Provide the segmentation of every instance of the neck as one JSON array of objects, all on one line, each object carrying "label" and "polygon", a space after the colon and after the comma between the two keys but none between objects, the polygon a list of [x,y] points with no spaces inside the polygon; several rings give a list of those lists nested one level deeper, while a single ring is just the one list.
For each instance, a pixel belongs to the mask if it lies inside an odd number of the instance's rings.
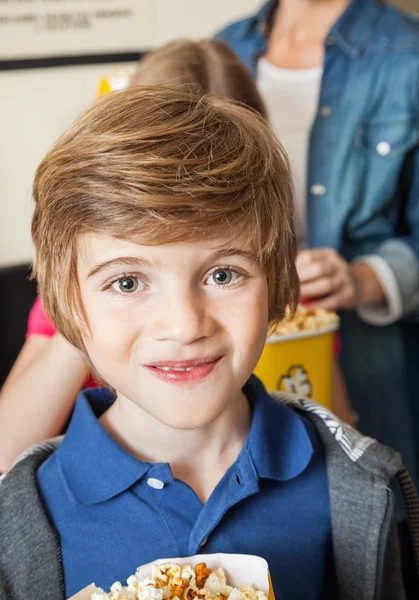
[{"label": "neck", "polygon": [[300,43],[318,38],[323,41],[330,29],[344,11],[350,2],[350,0],[281,0],[275,13],[272,26],[271,36],[286,36],[291,37],[296,41]]},{"label": "neck", "polygon": [[130,453],[146,463],[169,463],[174,477],[185,482],[193,488],[204,504],[215,487],[228,469],[236,460],[244,444],[250,429],[251,411],[247,398],[241,393],[228,406],[226,410],[212,422],[203,428],[194,430],[183,430],[175,429],[159,421],[126,398],[118,396],[115,402],[100,420],[102,425],[115,440]]},{"label": "neck", "polygon": [[268,48],[265,56],[269,62],[279,67],[289,69],[304,69],[323,66],[324,57],[324,41],[330,29],[349,4],[350,0],[281,0],[274,15],[268,39]]}]

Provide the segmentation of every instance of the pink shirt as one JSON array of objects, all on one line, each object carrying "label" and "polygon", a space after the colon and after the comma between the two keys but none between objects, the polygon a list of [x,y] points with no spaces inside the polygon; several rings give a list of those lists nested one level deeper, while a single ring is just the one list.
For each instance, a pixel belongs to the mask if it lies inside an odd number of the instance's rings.
[{"label": "pink shirt", "polygon": [[38,296],[29,314],[26,338],[27,338],[33,335],[43,335],[48,337],[52,337],[55,335],[56,331],[53,324],[47,315],[44,308],[41,298]]}]

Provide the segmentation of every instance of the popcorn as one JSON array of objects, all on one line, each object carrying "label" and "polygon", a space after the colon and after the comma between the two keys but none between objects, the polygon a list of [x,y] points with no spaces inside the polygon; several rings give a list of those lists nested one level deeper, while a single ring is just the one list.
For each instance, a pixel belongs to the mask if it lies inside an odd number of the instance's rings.
[{"label": "popcorn", "polygon": [[170,587],[170,590],[172,597],[176,597],[180,598],[185,588],[188,586],[187,581],[186,581],[181,577],[177,576],[171,579]]},{"label": "popcorn", "polygon": [[298,305],[295,315],[292,318],[288,309],[284,319],[278,323],[272,333],[279,335],[287,335],[304,331],[315,330],[320,330],[329,327],[339,325],[339,318],[336,313],[327,311],[323,309],[306,308],[302,305]]},{"label": "popcorn", "polygon": [[137,599],[140,600],[163,600],[163,594],[162,590],[151,586],[147,586],[142,589],[137,590]]},{"label": "popcorn", "polygon": [[122,592],[122,584],[119,582],[115,582],[111,587],[110,589],[111,593],[117,594],[118,593]]},{"label": "popcorn", "polygon": [[188,582],[191,582],[195,577],[195,572],[193,568],[189,565],[184,565],[182,569],[182,571],[181,575],[184,580]]},{"label": "popcorn", "polygon": [[182,573],[182,568],[180,565],[176,564],[170,564],[166,571],[169,578],[173,579],[178,578],[180,578]]},{"label": "popcorn", "polygon": [[184,594],[185,600],[193,600],[196,598],[201,596],[201,590],[200,590],[194,585],[190,585],[186,590]]},{"label": "popcorn", "polygon": [[236,600],[267,600],[266,594],[246,584],[239,590],[228,585],[224,570],[220,568],[213,571],[207,567],[207,563],[199,563],[194,569],[189,565],[180,566],[176,563],[164,563],[152,566],[152,576],[141,579],[139,570],[127,579],[127,587],[122,586],[121,582],[115,582],[111,587],[110,592],[106,593],[100,589],[91,594],[91,600]]},{"label": "popcorn", "polygon": [[136,591],[138,588],[139,581],[136,575],[131,575],[127,580],[127,587],[128,591]]},{"label": "popcorn", "polygon": [[99,589],[91,595],[91,600],[137,600],[137,596],[125,589],[125,590],[120,582],[115,582],[112,586],[109,594],[105,593],[103,589]]},{"label": "popcorn", "polygon": [[[143,579],[140,579],[138,571],[137,570],[138,575],[135,576],[137,581],[137,588],[141,590],[143,590],[150,586],[155,587],[159,587],[156,582],[153,578],[147,577]],[[127,582],[128,584],[128,579]]]},{"label": "popcorn", "polygon": [[243,600],[243,594],[237,589],[233,589],[228,598],[228,600]]},{"label": "popcorn", "polygon": [[219,595],[221,591],[221,584],[217,575],[214,571],[208,577],[205,582],[205,589],[213,596]]},{"label": "popcorn", "polygon": [[152,571],[152,577],[156,582],[157,586],[167,582],[168,580],[168,576],[165,571],[169,568],[170,564],[171,563],[163,563],[165,564],[158,565],[154,565]]},{"label": "popcorn", "polygon": [[248,585],[246,585],[248,584],[244,585],[241,591],[245,599],[246,600],[256,600],[256,594],[254,589]]},{"label": "popcorn", "polygon": [[196,573],[196,584],[198,588],[202,588],[203,587],[206,580],[209,576],[211,574],[211,570],[207,568],[207,567],[206,563],[198,563],[195,569]]}]

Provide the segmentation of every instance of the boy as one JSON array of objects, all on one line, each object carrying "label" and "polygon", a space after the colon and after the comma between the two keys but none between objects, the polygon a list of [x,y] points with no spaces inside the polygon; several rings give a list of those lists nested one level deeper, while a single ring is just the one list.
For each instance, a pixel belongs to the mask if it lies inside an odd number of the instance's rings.
[{"label": "boy", "polygon": [[402,467],[396,454],[344,428],[326,412],[302,401],[293,407],[273,400],[251,374],[261,354],[269,325],[283,316],[286,305],[295,306],[299,293],[291,215],[292,189],[287,161],[264,121],[245,108],[208,97],[201,99],[179,90],[135,87],[101,99],[82,115],[50,151],[38,169],[34,182],[35,211],[32,230],[37,255],[34,269],[45,305],[58,330],[76,347],[86,353],[97,376],[116,393],[92,389],[80,395],[67,434],[54,453],[45,448],[23,460],[6,476],[0,488],[0,600],[25,600],[29,598],[64,599],[93,581],[105,589],[116,579],[124,580],[139,565],[162,557],[219,552],[252,553],[268,559],[277,600],[404,598],[393,521],[393,500],[387,484]]}]

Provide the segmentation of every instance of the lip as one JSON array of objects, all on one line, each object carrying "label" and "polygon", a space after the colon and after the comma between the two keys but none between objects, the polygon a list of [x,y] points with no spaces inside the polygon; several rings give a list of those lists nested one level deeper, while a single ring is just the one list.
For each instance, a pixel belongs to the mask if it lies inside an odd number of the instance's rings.
[{"label": "lip", "polygon": [[[218,357],[179,361],[159,361],[143,366],[147,371],[160,380],[179,385],[186,385],[202,381],[208,377],[218,365],[223,357]],[[191,369],[187,371],[179,371],[175,369]],[[162,367],[169,367],[169,370],[162,370]]]}]

